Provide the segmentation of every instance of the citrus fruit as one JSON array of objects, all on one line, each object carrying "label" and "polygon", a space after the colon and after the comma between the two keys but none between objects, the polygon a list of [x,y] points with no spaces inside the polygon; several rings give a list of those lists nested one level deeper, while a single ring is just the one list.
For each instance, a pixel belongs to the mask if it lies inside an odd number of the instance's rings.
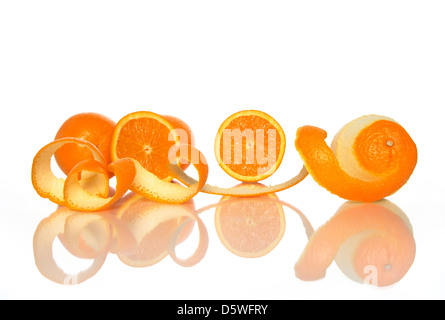
[{"label": "citrus fruit", "polygon": [[407,131],[399,124],[390,118],[376,115],[369,115],[354,120],[345,125],[338,133],[332,142],[332,149],[324,142],[328,134],[323,130],[313,126],[303,126],[298,129],[296,138],[295,145],[308,171],[316,182],[334,194],[348,200],[371,202],[381,199],[392,194],[401,188],[407,181],[413,172],[417,162],[417,148]]},{"label": "citrus fruit", "polygon": [[386,286],[399,282],[409,270],[415,258],[416,247],[411,225],[405,214],[395,205],[385,199],[371,203],[348,202],[340,208],[334,216],[324,225],[319,228],[310,238],[303,252],[295,266],[295,273],[298,278],[306,281],[322,279],[325,275],[326,270],[335,259],[341,270],[350,278],[358,282],[381,286]]},{"label": "citrus fruit", "polygon": [[[110,153],[109,155],[111,136],[115,126],[115,122],[103,115],[96,113],[81,113],[73,116],[66,120],[59,129],[55,137],[55,140],[69,137],[78,138],[92,143],[102,154],[107,164],[110,163]],[[55,160],[62,171],[67,175],[75,165],[84,160],[93,159],[90,150],[86,147],[75,144],[66,144],[56,151],[55,155]]]},{"label": "citrus fruit", "polygon": [[217,133],[215,140],[215,155],[218,163],[224,171],[234,178],[244,182],[254,182],[262,180],[273,174],[278,168],[283,158],[286,144],[284,131],[276,120],[269,115],[261,111],[255,110],[242,110],[228,117],[221,125]]},{"label": "citrus fruit", "polygon": [[[264,256],[275,248],[282,238],[285,230],[285,219],[282,204],[267,201],[267,198],[271,198],[278,199],[275,194],[269,194],[263,197],[236,198],[230,197],[223,197],[216,208],[215,217],[215,225],[218,236],[225,247],[231,252],[239,256],[252,258]],[[265,186],[257,184],[247,184],[249,188],[261,188]],[[246,186],[246,183],[241,185]]]},{"label": "citrus fruit", "polygon": [[168,171],[169,157],[169,153],[173,146],[179,141],[179,137],[176,133],[172,124],[163,117],[155,113],[147,111],[139,111],[127,115],[120,119],[116,125],[112,135],[110,152],[112,161],[127,157],[135,159],[141,164],[143,168],[157,176],[160,179],[169,181],[173,180]]}]

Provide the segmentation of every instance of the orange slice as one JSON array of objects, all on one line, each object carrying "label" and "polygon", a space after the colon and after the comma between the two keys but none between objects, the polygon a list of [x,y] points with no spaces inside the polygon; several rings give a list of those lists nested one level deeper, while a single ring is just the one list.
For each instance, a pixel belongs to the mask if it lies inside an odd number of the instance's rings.
[{"label": "orange slice", "polygon": [[217,133],[215,140],[215,155],[218,163],[224,171],[234,178],[244,182],[253,182],[262,180],[270,176],[277,170],[280,165],[284,155],[286,142],[284,132],[278,122],[269,115],[263,112],[255,110],[244,110],[236,113],[227,118],[221,125]]},{"label": "orange slice", "polygon": [[311,126],[300,127],[297,132],[295,145],[307,169],[315,181],[332,193],[349,200],[369,202],[376,201],[392,194],[401,188],[407,181],[413,172],[417,162],[417,150],[416,145],[404,128],[393,120],[382,116],[370,115],[362,117],[350,122],[341,129],[334,139],[331,150],[325,142],[327,135],[325,131],[319,128]]},{"label": "orange slice", "polygon": [[110,152],[112,161],[128,157],[137,160],[145,170],[155,175],[160,179],[168,181],[172,180],[168,172],[169,156],[170,149],[179,142],[179,137],[176,133],[172,124],[163,117],[152,112],[143,111],[128,114],[120,119],[115,128],[112,135]]},{"label": "orange slice", "polygon": [[325,275],[326,270],[335,259],[341,270],[350,278],[358,282],[379,286],[388,286],[401,280],[410,268],[414,260],[416,247],[411,225],[405,214],[396,206],[387,200],[381,200],[373,203],[359,203],[349,202],[342,206],[332,218],[315,232],[309,240],[307,245],[295,266],[295,273],[298,278],[306,281],[322,279]]},{"label": "orange slice", "polygon": [[[264,197],[241,198],[223,197],[220,201],[220,205],[216,207],[215,218],[215,225],[217,233],[222,243],[228,250],[236,255],[243,257],[254,258],[264,256],[273,250],[281,240],[284,234],[285,228],[285,220],[283,208],[280,204],[268,201],[262,201]],[[252,188],[260,188],[264,186],[255,184],[246,184]],[[275,194],[268,194],[266,197],[278,199]]]}]

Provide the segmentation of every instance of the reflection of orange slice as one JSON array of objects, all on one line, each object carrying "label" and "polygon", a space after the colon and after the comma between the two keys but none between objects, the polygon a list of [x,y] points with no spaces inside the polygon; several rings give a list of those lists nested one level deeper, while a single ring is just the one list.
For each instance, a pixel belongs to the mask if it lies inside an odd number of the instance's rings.
[{"label": "reflection of orange slice", "polygon": [[135,250],[119,255],[120,260],[129,266],[138,267],[145,267],[153,265],[159,262],[169,254],[169,246],[170,240],[176,230],[181,226],[185,224],[178,236],[175,244],[181,243],[189,236],[193,228],[195,220],[190,219],[191,214],[191,210],[194,206],[192,201],[182,205],[176,205],[160,204],[149,200],[139,195],[129,195],[125,200],[122,206],[118,211],[117,215],[127,226],[132,233],[136,243]]},{"label": "reflection of orange slice", "polygon": [[331,192],[341,197],[349,200],[371,202],[381,199],[394,193],[404,185],[412,174],[417,162],[417,149],[415,144],[404,128],[390,118],[380,116],[370,115],[353,120],[341,129],[333,141],[332,149],[327,146],[325,139],[327,135],[325,131],[319,128],[311,126],[305,126],[298,129],[295,145],[303,160],[307,169],[316,182]]},{"label": "reflection of orange slice", "polygon": [[[272,198],[277,199],[276,194],[268,194],[266,198],[262,197],[241,198],[223,197],[216,209],[215,216],[215,222],[216,230],[221,241],[226,248],[231,252],[239,256],[252,258],[264,256],[275,248],[282,238],[285,230],[285,219],[283,209],[281,205],[267,200],[267,198]],[[256,184],[241,184],[253,188],[260,188],[263,186]]]},{"label": "reflection of orange slice", "polygon": [[281,163],[285,150],[285,137],[284,132],[278,122],[269,115],[263,112],[255,110],[245,110],[236,113],[227,118],[221,125],[215,139],[215,153],[217,161],[223,170],[231,176],[238,180],[246,182],[251,182],[263,180],[273,174],[277,169]]},{"label": "reflection of orange slice", "polygon": [[347,276],[356,281],[363,283],[368,283],[378,286],[387,286],[397,282],[406,274],[414,261],[416,248],[411,227],[407,218],[401,210],[387,200],[383,200],[373,203],[348,203],[340,208],[333,218],[313,234],[295,266],[295,272],[297,277],[303,280],[316,280],[324,277],[326,270],[335,258],[338,265]]}]

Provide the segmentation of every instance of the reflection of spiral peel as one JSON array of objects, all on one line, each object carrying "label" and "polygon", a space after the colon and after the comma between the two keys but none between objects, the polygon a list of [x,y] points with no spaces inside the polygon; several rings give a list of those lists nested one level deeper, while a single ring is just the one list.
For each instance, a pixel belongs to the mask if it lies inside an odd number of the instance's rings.
[{"label": "reflection of spiral peel", "polygon": [[326,270],[334,259],[345,274],[352,279],[361,283],[366,282],[379,286],[386,286],[398,282],[406,273],[412,265],[415,255],[415,243],[409,221],[402,211],[385,199],[374,203],[348,203],[340,208],[334,217],[328,222],[317,230],[310,239],[304,251],[295,266],[295,272],[297,277],[303,280],[316,280],[324,277]]},{"label": "reflection of spiral peel", "polygon": [[[207,251],[208,241],[208,236],[206,228],[194,211],[194,206],[192,201],[182,205],[161,204],[150,201],[139,195],[130,194],[118,205],[109,210],[92,213],[88,213],[77,211],[61,206],[51,215],[41,221],[35,232],[33,242],[35,262],[40,272],[49,279],[60,284],[78,284],[88,279],[98,272],[104,263],[108,253],[114,253],[124,262],[130,266],[141,267],[152,265],[160,261],[169,254],[177,264],[187,267],[192,266],[201,261]],[[81,259],[92,259],[93,263],[86,269],[76,274],[67,274],[58,266],[53,255],[53,243],[57,236],[68,251],[74,256]],[[184,241],[190,234],[195,223],[198,225],[200,240],[198,247],[194,253],[186,259],[178,258],[175,251],[176,245]],[[131,208],[132,204],[136,204],[136,208]]]}]

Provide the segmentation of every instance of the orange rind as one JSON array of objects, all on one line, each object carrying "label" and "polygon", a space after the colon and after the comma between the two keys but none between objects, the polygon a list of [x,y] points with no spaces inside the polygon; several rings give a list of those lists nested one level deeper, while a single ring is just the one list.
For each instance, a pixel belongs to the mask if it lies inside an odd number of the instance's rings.
[{"label": "orange rind", "polygon": [[323,130],[313,126],[303,126],[298,129],[296,137],[295,145],[308,171],[315,181],[332,193],[348,200],[370,202],[382,199],[396,192],[408,181],[417,163],[417,149],[415,143],[403,127],[390,118],[372,115],[362,117],[350,122],[339,131],[332,144],[332,149],[324,142],[328,134]]},{"label": "orange rind", "polygon": [[[189,146],[193,151],[199,154],[201,161],[194,165],[198,172],[199,178],[197,182],[187,187],[159,179],[156,175],[146,170],[137,160],[130,158],[118,159],[107,166],[101,152],[89,142],[75,138],[63,138],[54,141],[43,147],[35,156],[32,167],[32,182],[35,189],[40,196],[48,198],[53,202],[80,211],[97,211],[108,207],[120,199],[129,189],[147,198],[158,202],[173,203],[183,203],[194,197],[200,190],[205,183],[208,175],[208,166],[203,155],[196,148]],[[85,160],[76,165],[65,179],[56,177],[51,170],[51,158],[58,149],[65,144],[77,144],[87,148],[92,152],[95,160]],[[112,172],[116,177],[116,190],[114,196],[108,197],[109,183],[107,172]],[[179,168],[176,162],[168,164],[167,169]],[[172,147],[172,154],[179,150],[180,145]],[[185,160],[191,161],[191,156]]]},{"label": "orange rind", "polygon": [[[88,149],[92,154],[95,160],[105,166],[106,162],[101,152],[92,144],[86,141],[76,138],[61,138],[50,143],[41,149],[39,151],[34,158],[32,166],[32,175],[31,173],[33,187],[41,197],[50,199],[53,202],[60,205],[66,205],[64,194],[65,179],[56,177],[51,170],[51,159],[55,152],[64,145],[69,144],[76,144]],[[93,193],[104,196],[108,196],[108,187],[106,187],[101,190],[89,190]]]}]

